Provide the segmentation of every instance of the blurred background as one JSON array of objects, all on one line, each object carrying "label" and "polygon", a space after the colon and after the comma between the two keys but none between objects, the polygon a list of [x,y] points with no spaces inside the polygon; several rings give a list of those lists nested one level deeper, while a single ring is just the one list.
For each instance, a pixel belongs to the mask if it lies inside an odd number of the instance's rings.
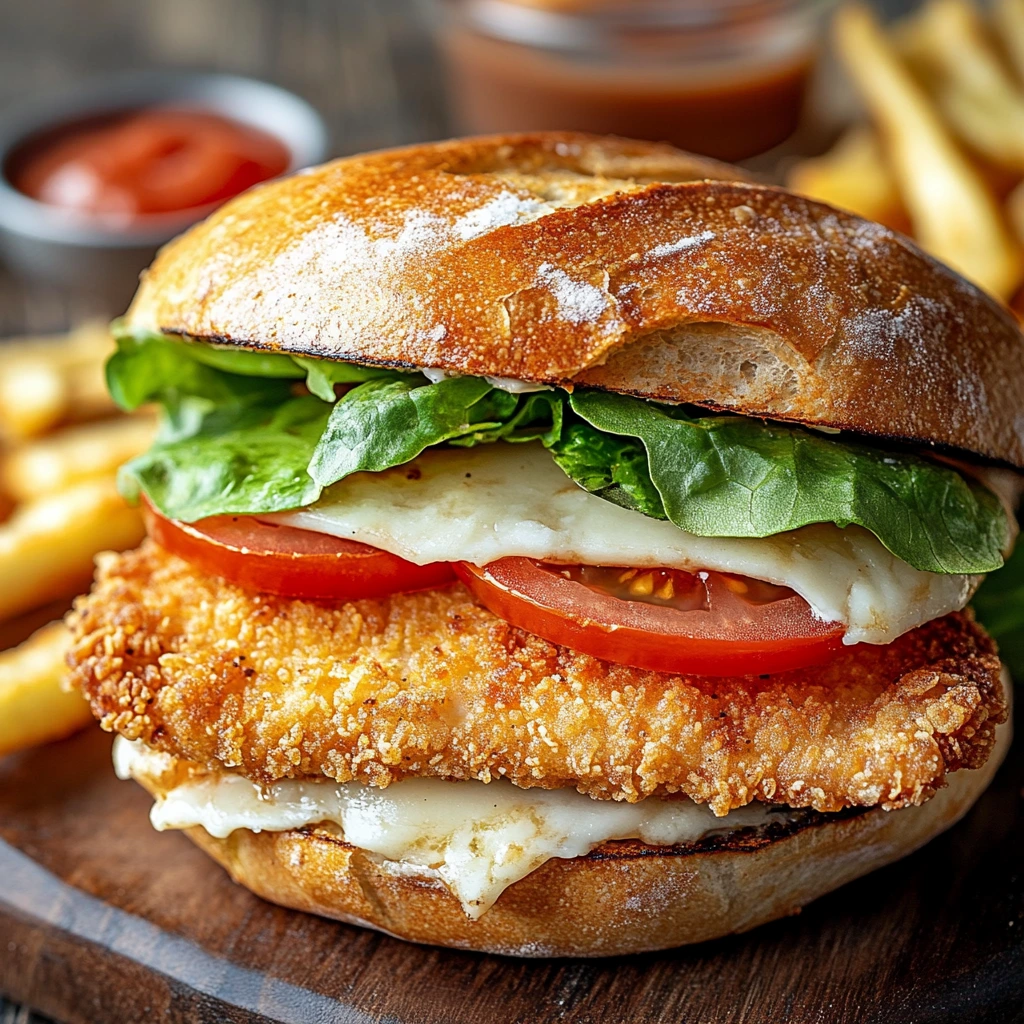
[{"label": "blurred background", "polygon": [[[323,120],[326,154],[337,155],[471,131],[532,127],[590,128],[667,139],[732,160],[775,148],[780,135],[788,135],[803,99],[812,39],[820,38],[829,0],[692,0],[607,2],[603,0],[123,0],[1,0],[0,5],[0,144],[12,144],[8,123],[53,101],[42,122],[71,123],[85,111],[59,111],[114,73],[161,70],[228,73],[274,83],[309,102]],[[58,279],[56,254],[43,255],[44,271],[15,277],[9,265],[22,262],[8,253],[8,269],[0,269],[0,336],[59,329],[90,315],[115,313],[131,291],[132,272],[76,289]],[[797,140],[805,151],[819,151],[835,134],[845,101],[842,79],[832,74],[832,89],[819,88],[815,101],[830,112]],[[890,17],[912,8],[908,0],[875,3]],[[776,170],[772,160],[760,161],[758,169]],[[814,80],[830,79],[828,66]]]},{"label": "blurred background", "polygon": [[[412,0],[45,0],[28,3],[3,0],[0,4],[0,116],[31,100],[62,93],[111,72],[162,69],[231,73],[275,83],[310,101],[325,120],[331,155],[444,136],[448,128],[435,54]],[[93,294],[73,294],[36,279],[29,288],[6,273],[0,276],[0,337],[29,330],[53,331],[84,315],[107,311]]]},{"label": "blurred background", "polygon": [[[139,516],[116,493],[115,468],[152,442],[153,415],[118,413],[104,389],[103,363],[113,348],[107,322],[126,307],[140,272],[161,244],[251,184],[330,157],[463,133],[542,128],[589,129],[661,140],[737,162],[761,177],[911,234],[919,244],[1015,310],[1021,309],[1024,262],[1024,0],[880,0],[862,4],[825,0],[0,0],[0,755],[69,734],[90,720],[82,699],[61,688],[67,634],[60,620],[74,594],[88,586],[96,551],[134,546],[143,535]],[[0,999],[0,1024],[28,1021],[30,1016]]]}]

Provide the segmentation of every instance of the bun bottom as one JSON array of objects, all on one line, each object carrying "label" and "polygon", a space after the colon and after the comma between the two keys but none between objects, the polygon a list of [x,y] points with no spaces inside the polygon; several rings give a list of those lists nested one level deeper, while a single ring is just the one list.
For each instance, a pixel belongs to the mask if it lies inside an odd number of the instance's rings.
[{"label": "bun bottom", "polygon": [[480,920],[468,920],[459,902],[439,880],[407,872],[345,842],[337,833],[327,828],[257,833],[239,829],[223,840],[213,837],[200,827],[188,830],[191,839],[224,867],[236,881],[270,902],[369,928],[415,942],[521,957],[610,956],[669,948],[738,933],[795,912],[818,897],[914,851],[958,821],[988,786],[1009,745],[1011,730],[1008,723],[998,728],[995,749],[983,769],[954,772],[945,788],[921,806],[889,812],[877,808],[836,814],[801,813],[787,822],[757,830],[721,835],[674,847],[655,847],[632,841],[611,842],[573,861],[554,859],[508,888]]}]

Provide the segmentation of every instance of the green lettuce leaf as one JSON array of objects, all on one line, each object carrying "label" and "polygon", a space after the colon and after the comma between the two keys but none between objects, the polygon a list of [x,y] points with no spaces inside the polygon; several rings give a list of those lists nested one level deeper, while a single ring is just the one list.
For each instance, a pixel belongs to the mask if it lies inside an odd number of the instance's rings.
[{"label": "green lettuce leaf", "polygon": [[605,392],[575,391],[569,401],[574,412],[601,432],[639,439],[646,450],[651,480],[661,497],[667,518],[682,529],[700,536],[764,537],[817,522],[831,522],[841,527],[856,523],[872,532],[893,554],[921,570],[944,573],[979,573],[999,569],[1008,536],[1006,515],[996,495],[953,470],[910,454],[893,454],[862,444],[820,436],[809,431],[736,416],[688,417],[683,410]]},{"label": "green lettuce leaf", "polygon": [[[154,449],[126,466],[121,481],[129,497],[142,489],[165,514],[185,521],[222,513],[260,513],[293,508],[315,500],[321,489],[357,471],[380,471],[408,462],[428,447],[540,440],[570,479],[600,497],[702,536],[762,537],[818,522],[859,525],[873,532],[891,552],[921,570],[950,573],[985,573],[1000,567],[1008,522],[997,497],[953,469],[907,454],[892,454],[867,445],[737,416],[690,416],[682,409],[597,391],[508,393],[470,376],[428,383],[422,375],[276,354],[228,350],[152,334],[122,332],[106,372],[113,396],[126,410],[153,401],[164,406],[164,424]],[[295,388],[304,378],[311,394],[298,397]],[[337,400],[335,384],[356,385]]]},{"label": "green lettuce leaf", "polygon": [[176,347],[178,355],[228,373],[246,376],[301,380],[307,372],[290,356],[284,354],[263,352],[232,348],[222,348],[190,341],[165,339],[161,337],[162,342]]},{"label": "green lettuce leaf", "polygon": [[986,578],[975,595],[972,602],[977,618],[999,645],[1000,656],[1015,679],[1024,681],[1024,543],[1019,542],[1003,568]]},{"label": "green lettuce leaf", "polygon": [[251,409],[232,427],[219,418],[193,435],[157,445],[121,468],[118,485],[129,500],[137,500],[141,490],[163,513],[188,523],[212,515],[278,512],[309,504],[318,498],[322,489],[306,471],[332,408],[313,396],[292,398],[260,414]]},{"label": "green lettuce leaf", "polygon": [[[215,346],[185,338],[177,338],[151,332],[129,331],[116,320],[113,327],[119,350],[107,363],[107,380],[112,396],[121,407],[130,410],[150,401],[164,402],[174,391],[217,400],[224,392],[225,381],[219,376],[268,378],[279,382],[304,380],[309,392],[326,401],[335,402],[335,384],[353,384],[381,378],[426,380],[419,374],[408,374],[382,367],[368,367],[322,359]],[[235,390],[246,387],[236,381],[233,386]],[[204,368],[221,373],[208,373]]]},{"label": "green lettuce leaf", "polygon": [[482,378],[460,377],[420,386],[408,380],[373,380],[353,388],[336,403],[309,467],[312,477],[324,487],[355,472],[365,470],[379,471],[410,461],[428,447],[455,439],[487,434],[499,429],[515,417],[518,403],[515,396],[496,390]]},{"label": "green lettuce leaf", "polygon": [[575,422],[569,425],[558,439],[549,443],[549,449],[556,463],[580,487],[616,504],[638,511],[653,518],[666,519],[667,515],[659,492],[651,481],[646,451],[639,441],[602,432],[587,424]]},{"label": "green lettuce leaf", "polygon": [[501,440],[514,443],[539,440],[549,447],[557,442],[562,433],[565,403],[562,395],[555,392],[538,392],[517,396],[495,389],[488,397],[491,406],[490,415],[504,417],[499,421],[492,423],[474,423],[471,431],[461,436],[450,438],[451,445],[469,447]]},{"label": "green lettuce leaf", "polygon": [[406,374],[387,368],[359,366],[355,364],[295,356],[292,360],[305,374],[307,388],[313,395],[332,403],[336,400],[335,385],[360,383],[376,379],[415,379],[422,383],[425,379],[419,374]]},{"label": "green lettuce leaf", "polygon": [[[171,412],[186,400],[194,406],[199,399],[209,408],[222,407],[225,411],[284,400],[291,392],[291,385],[288,379],[269,378],[264,375],[227,372],[210,364],[205,357],[194,358],[203,346],[172,341],[152,334],[123,334],[117,338],[118,350],[106,363],[106,382],[114,401],[124,410],[131,411],[144,404],[158,402]],[[235,359],[233,365],[247,364],[247,359]],[[252,354],[238,352],[235,356],[248,356]]]}]

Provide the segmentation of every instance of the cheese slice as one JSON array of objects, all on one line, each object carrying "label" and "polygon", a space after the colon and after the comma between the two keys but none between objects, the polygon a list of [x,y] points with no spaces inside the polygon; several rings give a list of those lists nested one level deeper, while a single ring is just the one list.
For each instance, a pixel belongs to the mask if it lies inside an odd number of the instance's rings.
[{"label": "cheese slice", "polygon": [[[199,827],[222,839],[237,829],[281,831],[327,822],[339,825],[346,841],[381,858],[386,870],[437,879],[458,898],[469,918],[478,919],[509,886],[553,858],[575,859],[608,840],[635,838],[651,845],[669,845],[696,840],[711,832],[720,833],[781,820],[789,812],[754,803],[718,818],[706,807],[685,799],[648,798],[636,803],[595,800],[572,789],[519,789],[505,779],[488,783],[411,777],[382,789],[355,782],[340,784],[328,779],[287,780],[263,787],[228,771],[198,774],[168,790],[153,806],[150,819],[157,830]],[[158,780],[174,766],[172,757],[118,736],[113,750],[118,777]]]},{"label": "cheese slice", "polygon": [[[682,798],[664,799],[650,797],[635,803],[596,800],[570,789],[519,789],[506,780],[450,782],[438,779],[408,778],[381,790],[355,782],[340,784],[329,779],[285,780],[264,788],[228,771],[180,773],[175,757],[117,736],[112,750],[117,777],[151,781],[162,794],[150,812],[156,830],[200,828],[221,839],[237,830],[282,831],[331,822],[341,828],[345,841],[374,855],[385,871],[432,879],[456,895],[470,919],[478,919],[509,886],[553,858],[569,859],[585,855],[603,842],[633,837],[653,846],[691,842],[713,833],[720,834],[785,820],[800,811],[755,802],[716,818],[707,807]],[[932,799],[964,808],[963,791],[979,790],[975,772],[961,770],[948,777],[947,785]],[[994,748],[980,772],[985,786],[1004,759],[1012,737],[1012,706],[1010,720],[996,729]],[[1001,675],[1008,701],[1012,703],[1012,686],[1005,668]],[[923,813],[923,807],[897,812],[903,816]],[[165,778],[175,781],[168,789],[160,784]]]},{"label": "cheese slice", "polygon": [[381,473],[357,473],[328,489],[317,503],[304,509],[267,517],[293,526],[368,543],[418,564],[439,561],[466,561],[478,565],[514,555],[578,564],[726,571],[787,586],[802,596],[821,619],[847,625],[844,642],[885,644],[918,625],[965,606],[982,577],[920,572],[886,550],[879,540],[863,528],[819,524],[762,539],[697,537],[671,524],[613,504],[578,487],[558,467],[542,445],[496,443],[471,449],[431,449],[410,463]]}]

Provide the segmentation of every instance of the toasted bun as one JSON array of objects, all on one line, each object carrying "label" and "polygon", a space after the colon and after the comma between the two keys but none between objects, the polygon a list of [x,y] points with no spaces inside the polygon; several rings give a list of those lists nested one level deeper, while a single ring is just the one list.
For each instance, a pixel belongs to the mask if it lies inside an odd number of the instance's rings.
[{"label": "toasted bun", "polygon": [[[274,833],[237,830],[225,839],[214,838],[200,827],[189,830],[190,838],[227,869],[235,880],[270,902],[375,929],[411,941],[516,956],[611,956],[680,946],[743,931],[792,913],[823,894],[910,853],[955,823],[984,792],[1010,744],[1010,724],[998,727],[995,750],[983,769],[958,771],[949,777],[947,787],[921,806],[888,812],[881,809],[833,814],[803,813],[796,823],[665,848],[632,841],[608,843],[582,858],[551,861],[508,888],[479,921],[468,920],[458,901],[438,880],[386,870],[378,858],[350,845],[328,829]],[[151,780],[142,779],[148,790],[159,795]]]},{"label": "toasted bun", "polygon": [[164,249],[148,273],[128,314],[128,325],[245,346],[347,360],[589,386],[784,420],[792,420],[962,450],[1024,468],[1024,344],[1014,317],[983,293],[888,229],[777,189],[742,183],[743,172],[659,145],[565,133],[465,139],[344,159],[249,191]]}]

